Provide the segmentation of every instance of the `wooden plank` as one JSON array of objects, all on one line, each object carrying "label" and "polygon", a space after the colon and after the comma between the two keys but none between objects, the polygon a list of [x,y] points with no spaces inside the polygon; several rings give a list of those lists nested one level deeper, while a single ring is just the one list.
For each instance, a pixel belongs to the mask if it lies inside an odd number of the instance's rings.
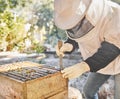
[{"label": "wooden plank", "polygon": [[48,98],[46,99],[68,99],[68,90],[65,90],[65,91],[58,93],[55,95]]},{"label": "wooden plank", "polygon": [[[63,78],[61,73],[58,71],[56,70],[52,70],[55,71],[55,73],[51,74],[49,74],[45,76],[30,80],[26,81],[21,81],[20,79],[12,78],[12,77],[7,75],[6,73],[6,75],[3,73],[0,74],[0,99],[48,99],[48,97],[53,97],[53,96],[60,97],[65,97],[67,96],[68,86],[68,80]],[[9,67],[12,68],[12,65],[15,70],[14,65],[15,67],[24,66],[22,67],[31,66],[31,67],[38,66],[43,66],[40,64],[38,64],[30,62],[17,62],[19,63],[9,64],[5,65],[5,68]],[[43,71],[47,71],[47,67],[44,68],[40,67],[42,71],[43,68]],[[65,98],[52,98],[54,99],[63,99]],[[9,70],[9,74],[13,75],[12,74],[12,70],[11,73]],[[19,78],[18,76],[20,76],[18,73],[17,76]],[[53,71],[51,70],[53,69],[49,69],[49,70]],[[14,71],[13,74],[15,73]],[[59,94],[61,95],[56,95]],[[51,98],[49,98],[51,99],[53,99]]]},{"label": "wooden plank", "polygon": [[56,73],[54,75],[52,74],[47,76],[43,78],[35,79],[37,80],[28,81],[27,84],[27,99],[38,99],[45,98],[58,93],[62,91],[67,90],[68,86],[67,79],[64,79],[61,74],[60,72]]},{"label": "wooden plank", "polygon": [[17,62],[3,65],[0,65],[0,72],[5,72],[6,71],[13,70],[25,67],[37,67],[37,66],[41,67],[43,65],[41,64],[40,64],[32,62],[25,61],[23,62]]},{"label": "wooden plank", "polygon": [[3,98],[0,98],[1,99],[26,99],[26,96],[22,93],[25,93],[25,91],[23,87],[24,83],[18,81],[17,83],[16,81],[5,76],[0,75],[0,96]]}]

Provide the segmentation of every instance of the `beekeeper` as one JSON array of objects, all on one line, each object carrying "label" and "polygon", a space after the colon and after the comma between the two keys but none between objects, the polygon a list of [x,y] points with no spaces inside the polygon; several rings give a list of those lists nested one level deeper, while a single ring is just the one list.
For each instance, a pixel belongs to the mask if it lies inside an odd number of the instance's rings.
[{"label": "beekeeper", "polygon": [[120,80],[120,29],[120,6],[117,4],[113,2],[106,0],[54,0],[54,9],[55,7],[54,16],[54,20],[57,27],[66,31],[68,38],[68,39],[63,45],[60,49],[56,45],[56,50],[58,57],[61,53],[64,57],[64,52],[69,52],[73,50],[76,46],[78,44],[81,54],[83,58],[83,61],[67,68],[66,68],[62,71],[64,79],[65,78],[70,78],[68,79],[79,77],[79,76],[87,71],[91,72],[85,85],[83,90],[86,97],[85,99],[96,99],[94,98],[93,98],[96,93],[101,85],[111,76],[109,75],[115,75],[115,99],[120,99],[120,93],[119,95],[120,89],[120,84],[119,86]]}]

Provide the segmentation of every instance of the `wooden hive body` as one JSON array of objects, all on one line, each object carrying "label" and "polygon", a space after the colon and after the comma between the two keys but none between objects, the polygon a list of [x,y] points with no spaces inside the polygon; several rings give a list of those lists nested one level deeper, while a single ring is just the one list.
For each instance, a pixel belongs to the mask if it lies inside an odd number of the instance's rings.
[{"label": "wooden hive body", "polygon": [[[7,66],[12,65],[10,64],[8,65],[1,66],[0,70],[4,70],[0,73],[0,99],[68,99],[68,83],[67,79],[62,78],[62,76],[60,72],[58,71],[51,74],[45,75],[45,76],[32,79],[28,80],[21,80],[18,78],[11,77],[10,75],[6,75],[6,72],[9,72]],[[13,69],[19,68],[16,66],[22,66],[22,68],[27,67],[28,67],[29,64],[29,69],[31,66],[31,68],[35,66],[39,66],[40,65],[35,63],[29,62],[22,62],[17,63],[14,63],[14,65]],[[42,71],[42,68],[41,69]]]}]

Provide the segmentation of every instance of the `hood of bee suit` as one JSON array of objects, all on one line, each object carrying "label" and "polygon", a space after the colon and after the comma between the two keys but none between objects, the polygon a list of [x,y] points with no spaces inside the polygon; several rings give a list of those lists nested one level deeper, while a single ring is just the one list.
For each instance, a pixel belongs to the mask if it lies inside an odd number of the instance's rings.
[{"label": "hood of bee suit", "polygon": [[[93,26],[96,26],[97,22],[98,24],[100,20],[101,19],[104,12],[105,2],[105,0],[92,0],[91,4],[86,14],[86,17],[90,22]],[[108,0],[106,0],[106,1],[107,1]]]},{"label": "hood of bee suit", "polygon": [[[86,13],[89,8],[89,7],[91,4],[92,0],[55,0],[54,3],[54,21],[57,27],[61,28],[62,29],[69,29],[73,27],[82,20]],[[102,0],[98,0],[100,1]]]}]

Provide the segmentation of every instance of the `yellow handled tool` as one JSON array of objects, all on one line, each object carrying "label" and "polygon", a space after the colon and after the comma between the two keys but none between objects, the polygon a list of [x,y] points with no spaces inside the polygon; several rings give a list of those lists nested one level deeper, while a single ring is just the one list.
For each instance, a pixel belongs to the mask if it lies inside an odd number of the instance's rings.
[{"label": "yellow handled tool", "polygon": [[[60,70],[61,70],[65,69],[63,67],[63,56],[61,55],[59,55],[59,60]],[[60,49],[62,46],[63,43],[60,39],[58,42],[58,48]]]}]

